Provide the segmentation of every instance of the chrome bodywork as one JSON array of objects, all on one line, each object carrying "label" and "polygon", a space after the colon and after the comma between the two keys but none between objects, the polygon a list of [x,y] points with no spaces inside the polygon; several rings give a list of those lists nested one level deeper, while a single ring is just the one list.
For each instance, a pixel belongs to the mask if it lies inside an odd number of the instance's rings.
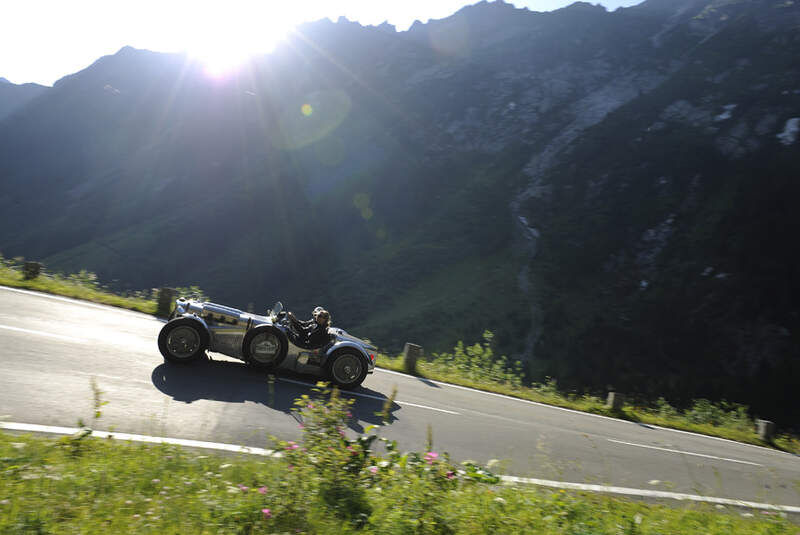
[{"label": "chrome bodywork", "polygon": [[[194,301],[181,298],[176,301],[176,307],[170,319],[189,318],[200,323],[209,335],[208,350],[245,361],[243,346],[245,336],[250,330],[263,325],[275,327],[282,333],[287,349],[286,356],[277,368],[290,370],[305,374],[324,375],[326,362],[333,354],[343,349],[351,349],[360,355],[367,370],[367,374],[373,374],[377,349],[366,341],[353,336],[340,328],[329,327],[328,332],[331,336],[331,342],[319,349],[305,349],[294,344],[289,333],[288,321],[279,314],[283,307],[279,303],[265,315],[250,313],[215,303]],[[335,368],[342,368],[341,373],[346,374],[345,366],[337,363]]]}]

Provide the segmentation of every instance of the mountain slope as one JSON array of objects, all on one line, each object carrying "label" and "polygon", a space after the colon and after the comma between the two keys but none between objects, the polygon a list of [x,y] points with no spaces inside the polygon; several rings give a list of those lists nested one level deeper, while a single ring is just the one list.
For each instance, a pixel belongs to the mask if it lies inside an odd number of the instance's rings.
[{"label": "mountain slope", "polygon": [[18,85],[10,83],[6,78],[0,78],[0,121],[11,114],[27,105],[32,100],[49,90],[49,88],[41,85],[31,83]]}]

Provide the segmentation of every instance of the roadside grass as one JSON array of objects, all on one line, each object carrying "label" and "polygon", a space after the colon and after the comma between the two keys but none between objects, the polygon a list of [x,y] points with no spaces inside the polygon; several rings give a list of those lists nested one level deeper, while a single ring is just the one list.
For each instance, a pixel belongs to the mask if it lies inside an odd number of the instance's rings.
[{"label": "roadside grass", "polygon": [[[612,410],[601,397],[585,394],[565,393],[559,389],[556,379],[550,378],[543,383],[535,383],[529,386],[522,384],[520,368],[512,366],[502,357],[496,358],[491,349],[492,334],[487,332],[483,343],[466,346],[460,341],[451,353],[433,354],[417,362],[416,372],[418,376],[439,381],[555,406],[647,424],[687,431],[800,454],[800,438],[789,434],[779,435],[770,443],[761,440],[756,433],[756,422],[748,415],[746,406],[726,402],[714,403],[703,399],[695,401],[691,408],[682,411],[672,406],[662,398],[645,407],[634,403],[626,403],[621,410]],[[380,354],[376,362],[377,366],[395,371],[406,372],[403,356],[391,356]]]},{"label": "roadside grass", "polygon": [[67,275],[43,273],[32,279],[25,279],[21,270],[15,261],[0,258],[0,285],[33,290],[56,295],[70,297],[107,305],[133,310],[149,314],[155,314],[157,307],[156,299],[141,292],[139,296],[121,296],[106,290],[99,286],[93,273],[82,271],[76,274]]},{"label": "roadside grass", "polygon": [[[600,495],[503,485],[493,473],[468,461],[457,466],[429,443],[424,452],[401,452],[395,442],[379,437],[380,428],[367,428],[365,435],[350,437],[345,433],[351,401],[339,397],[336,391],[319,390],[316,396],[297,399],[294,411],[304,429],[301,443],[275,441],[282,457],[204,454],[169,445],[136,444],[92,438],[90,430],[59,439],[0,433],[0,533],[153,533],[242,534],[267,533],[378,533],[382,534],[529,533],[554,534],[577,533],[608,534],[701,533],[709,535],[795,534],[796,528],[781,513],[751,513],[699,504],[654,505]],[[380,456],[372,448],[375,443],[382,444]]]},{"label": "roadside grass", "polygon": [[[699,399],[690,411],[679,411],[660,398],[651,406],[625,405],[621,411],[614,411],[605,406],[605,401],[597,396],[565,393],[559,390],[555,379],[529,386],[523,385],[521,367],[511,364],[503,357],[496,357],[491,349],[493,334],[487,331],[484,335],[484,342],[468,346],[459,341],[452,353],[437,354],[416,364],[418,376],[570,409],[703,434],[800,454],[800,437],[784,434],[775,438],[771,444],[761,441],[755,432],[755,422],[746,414],[746,407],[733,404],[716,404]],[[24,259],[6,259],[0,256],[0,285],[34,290],[138,311],[148,314],[155,314],[157,309],[157,290],[136,292],[131,296],[121,296],[113,293],[99,285],[94,274],[86,271],[69,275],[42,273],[34,279],[25,279],[21,269]],[[402,356],[379,355],[377,366],[401,372],[405,371]],[[206,298],[198,287],[178,288],[179,295],[193,294]]]}]

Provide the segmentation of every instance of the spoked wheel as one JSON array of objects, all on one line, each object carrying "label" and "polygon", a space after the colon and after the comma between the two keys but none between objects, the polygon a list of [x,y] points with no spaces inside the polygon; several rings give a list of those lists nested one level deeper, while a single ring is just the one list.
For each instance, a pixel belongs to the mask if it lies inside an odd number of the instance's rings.
[{"label": "spoked wheel", "polygon": [[367,366],[362,357],[354,352],[345,350],[334,354],[328,361],[326,366],[330,379],[342,389],[352,389],[360,385],[367,375]]},{"label": "spoked wheel", "polygon": [[203,354],[208,346],[208,335],[202,325],[196,321],[185,318],[180,318],[168,322],[162,329],[158,338],[159,350],[167,361],[179,363],[187,363],[195,360]]},{"label": "spoked wheel", "polygon": [[247,362],[257,367],[268,369],[274,369],[282,362],[286,355],[287,349],[287,344],[281,332],[273,327],[267,326],[255,328],[246,334],[243,341],[243,354]]}]

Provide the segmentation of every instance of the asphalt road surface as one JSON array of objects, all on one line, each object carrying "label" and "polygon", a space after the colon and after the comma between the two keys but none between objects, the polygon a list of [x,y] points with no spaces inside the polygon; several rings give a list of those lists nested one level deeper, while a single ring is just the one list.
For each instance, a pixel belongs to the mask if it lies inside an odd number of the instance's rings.
[{"label": "asphalt road surface", "polygon": [[[163,322],[143,314],[52,296],[0,287],[0,421],[75,427],[80,418],[104,430],[271,448],[270,435],[283,439],[300,438],[300,429],[291,412],[294,399],[309,391],[316,378],[279,375],[271,382],[265,373],[213,352],[208,361],[183,366],[165,364],[155,343]],[[354,394],[354,433],[380,421],[375,415],[396,386],[398,395],[391,411],[393,422],[380,433],[397,440],[402,450],[423,450],[429,424],[432,428],[435,451],[448,451],[454,460],[500,461],[505,473],[523,477],[673,492],[793,506],[800,505],[800,457],[734,442],[569,411],[377,369]],[[98,423],[92,422],[92,376],[108,402]]]}]

